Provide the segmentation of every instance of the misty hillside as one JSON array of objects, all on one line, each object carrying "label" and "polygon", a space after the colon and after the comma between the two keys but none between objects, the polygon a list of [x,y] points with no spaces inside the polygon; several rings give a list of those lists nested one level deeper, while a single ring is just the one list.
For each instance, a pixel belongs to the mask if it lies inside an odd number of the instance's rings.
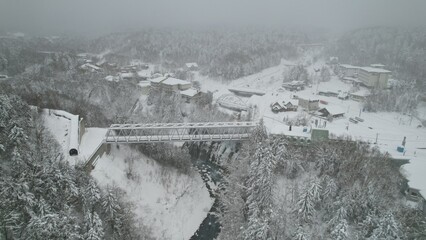
[{"label": "misty hillside", "polygon": [[254,73],[265,68],[277,65],[282,57],[290,59],[297,57],[297,44],[310,42],[305,35],[286,31],[258,30],[231,30],[221,29],[208,31],[164,29],[166,30],[148,30],[143,32],[130,34],[122,33],[113,34],[97,39],[90,45],[92,50],[99,52],[107,50],[112,51],[105,56],[112,59],[116,56],[141,59],[146,62],[159,63],[166,67],[179,68],[187,62],[197,62],[201,67],[202,73],[214,77],[226,79],[234,79]]},{"label": "misty hillside", "polygon": [[346,63],[351,63],[361,65],[367,65],[375,63],[382,63],[399,74],[395,77],[412,81],[417,82],[418,86],[426,87],[426,29],[422,28],[410,28],[408,29],[388,27],[375,27],[356,30],[348,33],[339,38],[336,43],[330,46],[328,52],[333,56],[338,56],[341,62]]}]

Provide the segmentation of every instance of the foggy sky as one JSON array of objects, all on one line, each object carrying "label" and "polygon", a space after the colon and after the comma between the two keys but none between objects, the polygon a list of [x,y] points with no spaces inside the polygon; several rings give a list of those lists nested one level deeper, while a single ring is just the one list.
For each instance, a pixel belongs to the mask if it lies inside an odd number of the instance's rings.
[{"label": "foggy sky", "polygon": [[367,26],[399,25],[406,26],[417,26],[426,24],[426,0],[420,0],[0,0],[0,30],[7,31],[20,31],[38,34],[89,33],[97,34],[120,31],[137,30],[149,27],[193,27],[230,25],[235,26],[275,26],[319,27],[334,31],[340,31]]}]

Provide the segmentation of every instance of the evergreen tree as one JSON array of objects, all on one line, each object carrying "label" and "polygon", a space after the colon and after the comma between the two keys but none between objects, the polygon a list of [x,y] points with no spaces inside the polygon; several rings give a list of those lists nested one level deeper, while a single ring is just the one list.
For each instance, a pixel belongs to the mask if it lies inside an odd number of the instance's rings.
[{"label": "evergreen tree", "polygon": [[301,225],[299,225],[292,239],[293,240],[306,240],[310,239],[308,235],[305,231]]},{"label": "evergreen tree", "polygon": [[315,211],[314,204],[314,199],[312,195],[312,191],[307,187],[305,187],[302,193],[299,198],[298,203],[297,201],[296,206],[295,213],[300,217],[298,218],[306,222],[310,221]]},{"label": "evergreen tree", "polygon": [[388,213],[383,216],[383,217],[379,219],[378,226],[373,232],[372,236],[368,239],[403,239],[404,237],[403,232],[402,234],[400,223],[395,219],[393,214],[392,213]]},{"label": "evergreen tree", "polygon": [[348,228],[347,220],[343,219],[335,226],[331,233],[331,235],[332,239],[339,240],[349,239],[348,238],[348,232],[347,234]]}]

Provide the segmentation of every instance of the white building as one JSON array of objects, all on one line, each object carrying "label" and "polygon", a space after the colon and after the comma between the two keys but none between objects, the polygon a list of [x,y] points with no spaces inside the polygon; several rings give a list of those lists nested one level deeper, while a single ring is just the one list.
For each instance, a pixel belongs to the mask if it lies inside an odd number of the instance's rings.
[{"label": "white building", "polygon": [[81,64],[80,69],[87,71],[96,72],[101,72],[102,70],[103,69],[93,64],[89,63],[86,63],[82,65]]},{"label": "white building", "polygon": [[340,64],[339,67],[340,67],[340,71],[342,75],[342,77],[356,77],[358,76],[360,67],[347,64]]},{"label": "white building", "polygon": [[190,63],[186,63],[185,66],[187,70],[189,70],[193,71],[198,70],[198,64],[194,62]]},{"label": "white building", "polygon": [[359,69],[359,74],[358,76],[360,81],[361,79],[362,83],[362,84],[368,87],[373,88],[383,89],[387,88],[388,84],[388,80],[391,73],[392,72],[384,69],[369,67],[363,67]]},{"label": "white building", "polygon": [[190,89],[192,87],[192,83],[184,80],[178,79],[171,77],[160,77],[152,79],[149,80],[151,84],[152,87],[159,87],[163,88],[167,90],[176,91],[182,91]]}]

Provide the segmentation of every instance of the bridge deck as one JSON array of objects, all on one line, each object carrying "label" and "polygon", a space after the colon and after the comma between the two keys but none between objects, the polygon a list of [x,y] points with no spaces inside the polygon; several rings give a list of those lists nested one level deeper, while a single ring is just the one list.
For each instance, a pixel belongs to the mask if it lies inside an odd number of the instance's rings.
[{"label": "bridge deck", "polygon": [[162,123],[140,124],[113,124],[108,130],[104,142],[107,143],[137,143],[185,141],[237,141],[248,140],[251,132],[256,126],[256,122],[207,122],[203,123]]}]

